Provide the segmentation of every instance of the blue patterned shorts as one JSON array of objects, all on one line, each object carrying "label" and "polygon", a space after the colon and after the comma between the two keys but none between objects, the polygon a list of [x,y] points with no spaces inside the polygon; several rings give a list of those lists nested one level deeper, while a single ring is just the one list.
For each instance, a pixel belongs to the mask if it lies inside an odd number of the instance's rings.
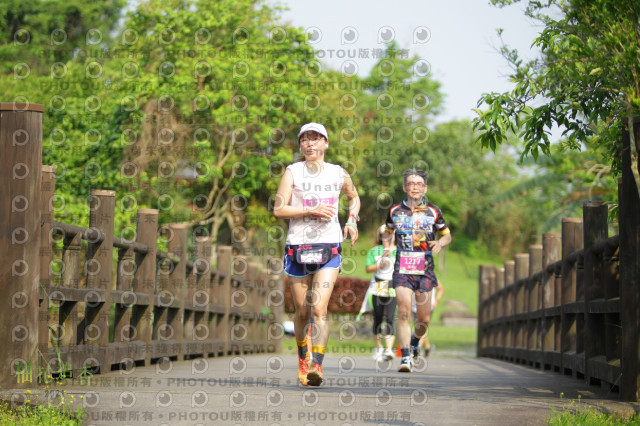
[{"label": "blue patterned shorts", "polygon": [[437,279],[435,273],[431,270],[425,270],[425,275],[417,275],[403,274],[395,272],[393,274],[392,280],[394,288],[403,287],[411,288],[414,292],[428,292],[437,286]]}]

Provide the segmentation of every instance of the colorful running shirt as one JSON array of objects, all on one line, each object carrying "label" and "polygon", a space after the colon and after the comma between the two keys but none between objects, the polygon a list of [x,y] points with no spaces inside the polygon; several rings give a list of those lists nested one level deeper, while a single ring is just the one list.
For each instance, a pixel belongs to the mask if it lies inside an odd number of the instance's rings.
[{"label": "colorful running shirt", "polygon": [[440,209],[432,203],[425,203],[424,198],[421,203],[412,210],[406,204],[406,200],[390,208],[386,221],[387,232],[395,233],[396,248],[398,253],[395,264],[394,271],[400,273],[423,275],[425,270],[433,271],[434,265],[432,255],[428,254],[425,259],[419,252],[430,251],[427,241],[435,241],[437,231],[444,236],[450,232]]},{"label": "colorful running shirt", "polygon": [[322,243],[343,243],[343,231],[339,222],[338,213],[339,196],[344,182],[345,172],[341,166],[328,163],[324,163],[323,170],[315,173],[307,168],[305,162],[301,161],[290,165],[286,168],[292,172],[294,186],[290,202],[292,207],[315,207],[318,203],[327,204],[333,204],[336,208],[336,214],[330,218],[313,217],[309,215],[302,217],[289,219],[289,227],[286,244],[291,245]]}]

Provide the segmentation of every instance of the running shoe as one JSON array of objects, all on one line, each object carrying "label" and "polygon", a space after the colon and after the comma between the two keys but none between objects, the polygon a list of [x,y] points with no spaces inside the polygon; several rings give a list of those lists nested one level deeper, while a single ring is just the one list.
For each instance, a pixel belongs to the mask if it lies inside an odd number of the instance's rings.
[{"label": "running shoe", "polygon": [[408,372],[408,373],[412,372],[412,358],[410,357],[403,357],[401,363],[400,367],[398,371],[401,372]]},{"label": "running shoe", "polygon": [[309,371],[310,352],[307,353],[305,358],[298,358],[299,362],[298,374],[298,378],[300,382],[303,386],[308,386],[308,378],[307,378]]},{"label": "running shoe", "polygon": [[389,348],[388,348],[386,349],[385,349],[382,355],[384,360],[389,361],[393,360],[395,356],[393,350]]},{"label": "running shoe", "polygon": [[413,360],[414,363],[416,363],[419,361],[420,351],[420,347],[418,346],[412,346],[410,347]]},{"label": "running shoe", "polygon": [[314,362],[308,372],[307,377],[307,381],[309,386],[320,386],[323,381],[323,374],[321,365]]},{"label": "running shoe", "polygon": [[374,349],[372,357],[374,360],[378,360],[383,354],[384,349],[381,347],[376,347]]}]

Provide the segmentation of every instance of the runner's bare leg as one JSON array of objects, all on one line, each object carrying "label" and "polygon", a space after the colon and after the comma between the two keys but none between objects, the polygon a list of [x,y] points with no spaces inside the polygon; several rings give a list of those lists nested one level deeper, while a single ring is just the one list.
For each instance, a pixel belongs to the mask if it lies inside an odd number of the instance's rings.
[{"label": "runner's bare leg", "polygon": [[396,293],[398,312],[396,331],[398,343],[400,347],[409,349],[410,345],[411,329],[409,320],[411,315],[412,296],[413,290],[406,287],[396,287]]},{"label": "runner's bare leg", "polygon": [[431,291],[427,292],[416,292],[415,296],[416,296],[417,317],[417,321],[414,325],[414,332],[416,337],[420,338],[427,334],[430,319],[431,305]]},{"label": "runner's bare leg", "polygon": [[311,306],[304,301],[309,298],[307,295],[309,291],[312,278],[312,275],[300,278],[296,277],[289,277],[289,281],[291,288],[295,310],[294,319],[294,325],[295,337],[297,341],[303,341],[307,335],[307,330],[306,328],[309,323],[311,311]]},{"label": "runner's bare leg", "polygon": [[311,314],[313,317],[313,328],[312,335],[313,345],[327,346],[329,332],[328,325],[328,304],[334,285],[339,273],[339,269],[330,269],[326,268],[314,273],[312,281],[313,289],[311,293],[312,297],[306,299],[311,302]]}]

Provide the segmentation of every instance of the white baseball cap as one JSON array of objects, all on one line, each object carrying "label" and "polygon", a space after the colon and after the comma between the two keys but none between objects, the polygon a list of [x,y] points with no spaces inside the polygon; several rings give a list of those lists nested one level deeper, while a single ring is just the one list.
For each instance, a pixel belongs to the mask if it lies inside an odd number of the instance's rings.
[{"label": "white baseball cap", "polygon": [[325,137],[325,138],[328,142],[328,134],[326,128],[321,124],[312,122],[306,124],[302,126],[298,134],[298,141],[303,133],[310,131],[314,131],[320,134]]}]

